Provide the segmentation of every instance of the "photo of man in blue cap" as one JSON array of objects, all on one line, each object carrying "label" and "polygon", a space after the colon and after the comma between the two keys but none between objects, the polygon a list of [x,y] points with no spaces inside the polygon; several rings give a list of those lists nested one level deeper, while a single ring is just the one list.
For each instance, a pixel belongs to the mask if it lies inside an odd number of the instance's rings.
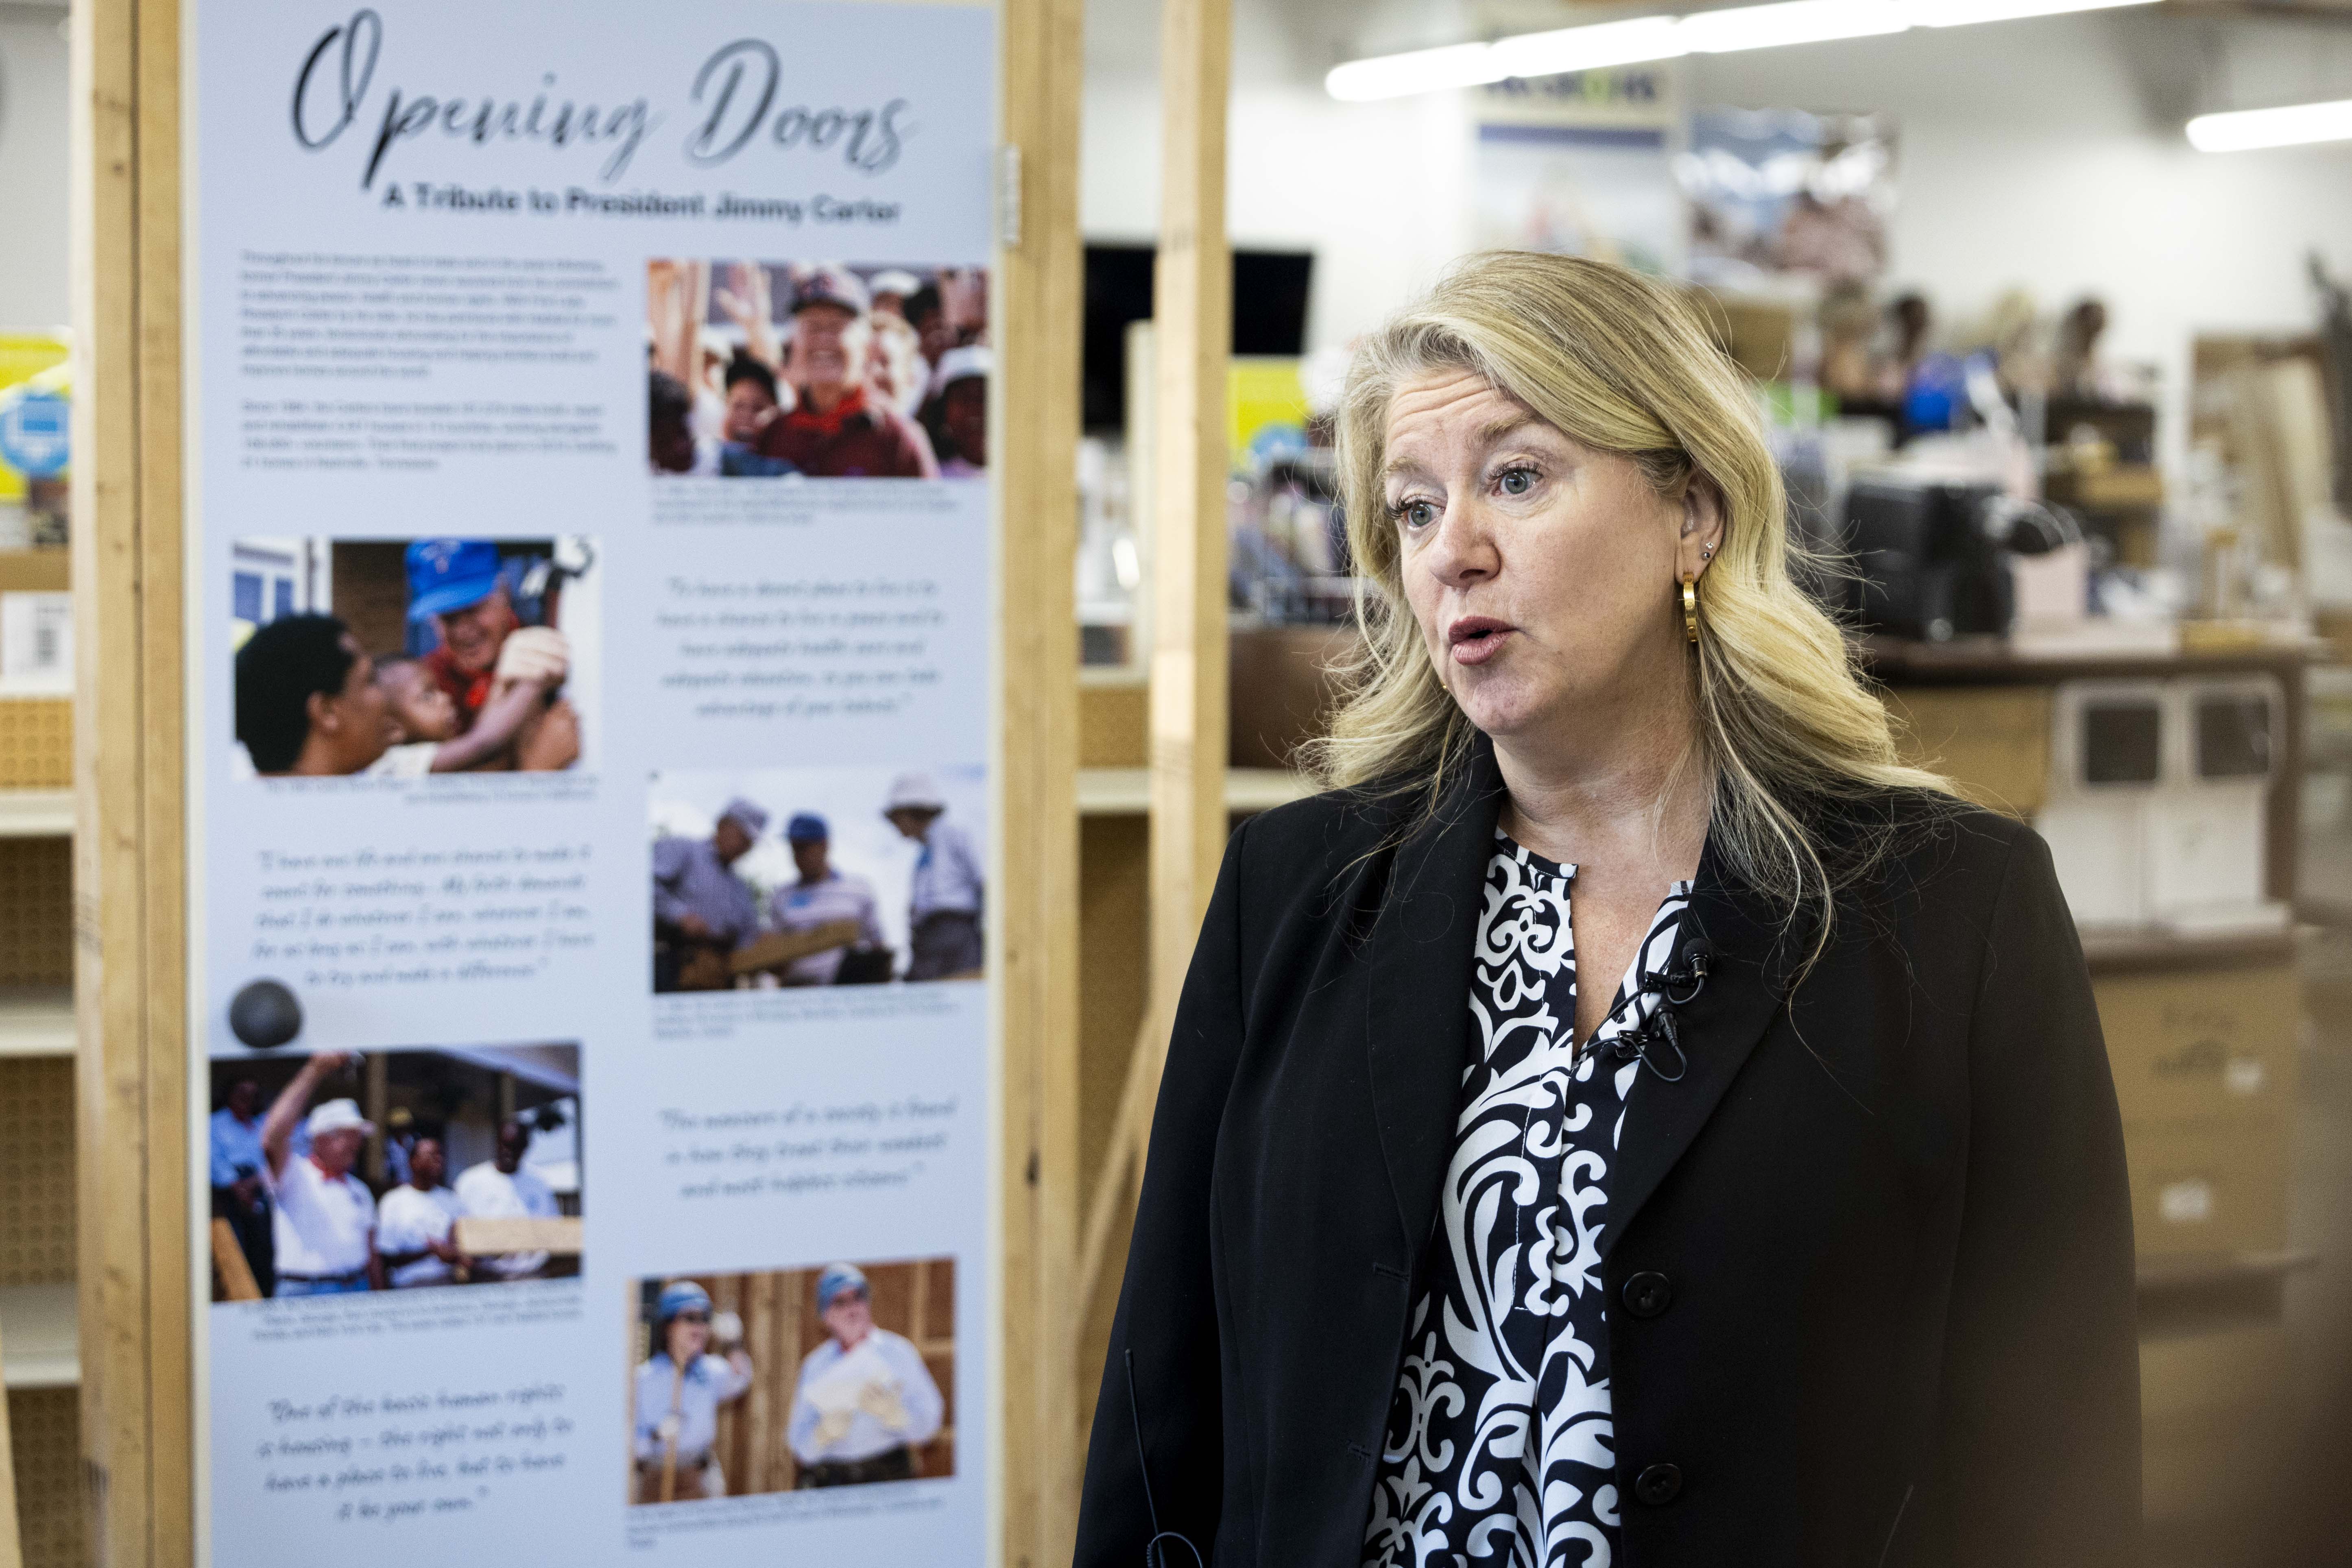
[{"label": "photo of man in blue cap", "polygon": [[419,662],[456,706],[459,735],[469,731],[497,689],[506,681],[530,679],[560,687],[569,669],[572,652],[562,634],[552,626],[524,626],[515,610],[498,545],[485,539],[417,539],[404,552],[411,621],[430,622],[440,642]]},{"label": "photo of man in blue cap", "polygon": [[782,977],[786,985],[817,985],[856,981],[887,980],[890,971],[890,951],[878,921],[878,901],[873,884],[863,877],[840,870],[830,862],[830,831],[824,817],[806,811],[791,817],[785,835],[799,879],[779,889],[770,901],[774,929],[786,933],[806,932],[836,921],[856,921],[860,937],[854,948],[832,948],[793,961]]}]

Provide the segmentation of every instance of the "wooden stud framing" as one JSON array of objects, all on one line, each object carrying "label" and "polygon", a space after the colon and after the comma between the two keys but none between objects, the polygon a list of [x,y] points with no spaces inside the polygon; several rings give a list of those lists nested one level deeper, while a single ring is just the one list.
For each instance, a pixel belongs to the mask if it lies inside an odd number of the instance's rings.
[{"label": "wooden stud framing", "polygon": [[74,586],[78,631],[76,900],[82,1404],[93,1560],[101,1564],[182,1564],[193,1556],[186,1099],[181,400],[180,17],[177,0],[85,0],[73,9]]},{"label": "wooden stud framing", "polygon": [[1077,814],[1077,639],[1072,565],[1076,547],[1076,447],[1081,430],[1079,333],[1083,258],[1077,226],[1077,165],[1084,0],[1000,0],[1004,180],[1019,223],[1000,251],[1002,401],[1002,702],[1000,825],[1006,883],[1000,996],[1003,1067],[1002,1430],[992,1448],[1003,1485],[1003,1560],[1008,1568],[1058,1568],[1073,1552],[1082,1436],[1076,1427],[1076,1344],[1083,1305],[1076,1291],[1078,1200]]},{"label": "wooden stud framing", "polygon": [[1153,464],[1155,607],[1151,674],[1152,1010],[1161,1017],[1163,1040],[1228,835],[1223,789],[1227,735],[1227,562],[1225,393],[1231,330],[1231,255],[1225,230],[1225,151],[1230,45],[1230,0],[1165,0],[1162,29],[1163,208],[1155,276],[1154,319],[1158,390]]},{"label": "wooden stud framing", "polygon": [[1083,1300],[1110,1285],[1104,1267],[1118,1236],[1129,1225],[1178,997],[1228,837],[1225,784],[1228,724],[1226,439],[1225,395],[1231,338],[1231,255],[1225,223],[1226,137],[1231,35],[1230,0],[1163,0],[1161,49],[1163,201],[1154,291],[1155,393],[1152,477],[1154,596],[1150,704],[1150,994],[1101,1169],[1087,1208],[1078,1273]]}]

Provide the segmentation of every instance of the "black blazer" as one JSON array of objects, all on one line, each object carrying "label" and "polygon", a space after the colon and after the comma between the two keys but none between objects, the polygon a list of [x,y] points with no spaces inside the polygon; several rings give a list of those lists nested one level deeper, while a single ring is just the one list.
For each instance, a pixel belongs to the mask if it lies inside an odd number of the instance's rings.
[{"label": "black blazer", "polygon": [[[1730,881],[1711,844],[1702,860],[1683,938],[1712,948],[1711,977],[1678,1014],[1688,1071],[1675,1083],[1645,1072],[1630,1099],[1612,1179],[1604,1259],[1624,1563],[1669,1568],[2090,1568],[2136,1560],[2139,1529],[2137,1364],[2130,1211],[2116,1104],[2080,947],[2042,840],[2021,825],[1972,808],[1944,814],[1895,801],[1906,838],[1844,896],[1823,957],[1789,989],[1815,933]],[[1407,800],[1325,795],[1249,819],[1231,841],[1178,1009],[1085,1477],[1076,1561],[1084,1568],[1140,1568],[1154,1526],[1182,1534],[1220,1568],[1358,1568],[1384,1425],[1439,1206],[1468,1042],[1471,947],[1502,789],[1484,748],[1431,816]]]}]

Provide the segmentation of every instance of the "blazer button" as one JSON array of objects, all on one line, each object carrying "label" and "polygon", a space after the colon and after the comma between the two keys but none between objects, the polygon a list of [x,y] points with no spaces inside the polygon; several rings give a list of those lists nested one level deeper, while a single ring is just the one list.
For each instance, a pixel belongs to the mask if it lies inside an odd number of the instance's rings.
[{"label": "blazer button", "polygon": [[1635,1480],[1634,1489],[1637,1499],[1645,1505],[1661,1506],[1670,1503],[1677,1497],[1683,1483],[1682,1473],[1677,1466],[1668,1463],[1650,1465],[1641,1471]]},{"label": "blazer button", "polygon": [[1638,1319],[1654,1319],[1664,1313],[1671,1304],[1674,1293],[1671,1282],[1664,1274],[1654,1271],[1642,1271],[1630,1276],[1622,1289],[1622,1299],[1628,1311]]}]

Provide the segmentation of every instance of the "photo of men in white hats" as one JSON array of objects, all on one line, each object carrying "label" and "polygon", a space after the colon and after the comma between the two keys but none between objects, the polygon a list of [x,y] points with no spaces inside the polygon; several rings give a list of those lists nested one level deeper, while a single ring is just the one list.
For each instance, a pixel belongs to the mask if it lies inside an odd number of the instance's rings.
[{"label": "photo of men in white hats", "polygon": [[908,915],[912,951],[906,978],[911,982],[975,977],[982,971],[985,952],[982,927],[985,879],[980,857],[963,824],[949,817],[949,802],[932,773],[905,773],[893,781],[882,815],[900,835],[919,848],[909,888]]},{"label": "photo of men in white hats", "polygon": [[[316,1086],[352,1059],[341,1053],[329,1052],[311,1056],[275,1099],[260,1130],[267,1184],[275,1205],[276,1293],[282,1298],[364,1291],[384,1288],[384,1279],[374,1252],[374,1194],[352,1172],[364,1141],[376,1131],[351,1098],[333,1098],[310,1106]],[[299,1121],[309,1135],[310,1153],[297,1157],[289,1147]]]},{"label": "photo of men in white hats", "polygon": [[[577,1045],[555,1043],[255,1056],[215,1060],[211,1070],[216,1161],[235,1179],[246,1164],[243,1113],[266,1099],[268,1110],[253,1121],[256,1206],[234,1214],[216,1206],[210,1244],[215,1302],[490,1284],[574,1276],[581,1270],[580,1072]],[[254,1247],[242,1215],[266,1215],[271,1228],[267,1253]],[[226,1188],[231,1206],[244,1203],[234,1183]]]},{"label": "photo of men in white hats", "polygon": [[656,993],[973,980],[985,969],[986,858],[977,833],[986,816],[985,771],[968,765],[914,770],[856,767],[665,773],[652,784],[653,982]]},{"label": "photo of men in white hats", "polygon": [[790,1270],[646,1278],[636,1285],[638,1353],[629,1375],[632,1458],[628,1500],[638,1506],[861,1485],[922,1482],[955,1474],[957,1267],[953,1258],[835,1262]]}]

